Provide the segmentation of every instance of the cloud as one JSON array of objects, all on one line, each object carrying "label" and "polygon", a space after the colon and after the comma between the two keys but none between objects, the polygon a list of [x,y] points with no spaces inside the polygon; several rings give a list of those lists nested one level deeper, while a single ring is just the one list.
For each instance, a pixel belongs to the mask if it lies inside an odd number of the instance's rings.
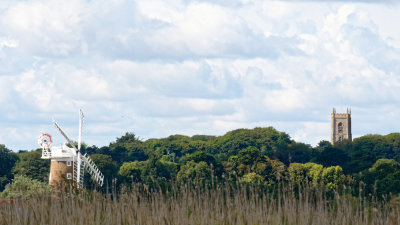
[{"label": "cloud", "polygon": [[0,50],[4,48],[14,48],[18,47],[18,41],[10,39],[4,38],[0,38]]},{"label": "cloud", "polygon": [[[169,25],[162,28],[155,32],[152,36],[148,37],[148,41],[158,49],[167,51],[171,51],[187,57],[191,55],[207,57],[224,56],[254,57],[261,56],[272,58],[278,58],[282,52],[290,51],[298,52],[295,46],[296,40],[291,38],[273,37],[265,37],[264,34],[257,34],[252,31],[240,17],[233,15],[230,11],[218,6],[202,3],[196,3],[188,5],[184,13],[174,12],[175,17],[171,17],[162,18],[163,14],[155,15],[151,7],[142,13],[147,15],[152,19],[158,19],[164,22],[168,21]],[[170,37],[167,39],[163,38],[166,36]]]},{"label": "cloud", "polygon": [[73,0],[68,2],[58,1],[50,1],[45,3],[41,1],[17,2],[8,8],[2,17],[1,24],[5,32],[20,42],[25,51],[36,53],[40,53],[44,55],[65,56],[80,48],[81,32],[81,22],[84,15],[83,10],[84,6],[80,0]]},{"label": "cloud", "polygon": [[[296,47],[297,40],[291,37],[267,36],[263,33],[253,30],[242,15],[237,15],[236,11],[226,7],[204,2],[198,3],[194,2],[185,4],[166,4],[162,1],[153,1],[149,2],[141,2],[118,9],[120,13],[125,14],[132,13],[131,23],[121,22],[125,26],[119,29],[119,25],[103,29],[93,43],[104,47],[100,49],[91,49],[95,51],[100,51],[104,54],[129,60],[147,60],[151,59],[170,60],[183,60],[216,57],[266,57],[275,59],[285,54],[302,54],[301,50]],[[88,49],[92,48],[90,43]]]},{"label": "cloud", "polygon": [[113,73],[115,79],[123,80],[125,85],[124,89],[136,92],[140,90],[145,94],[156,94],[162,96],[172,97],[199,98],[235,98],[240,96],[242,92],[240,82],[234,75],[224,70],[227,68],[211,65],[205,61],[194,61],[190,60],[177,63],[156,63],[152,62],[148,63],[139,63],[125,60],[113,62],[107,65],[107,73]]},{"label": "cloud", "polygon": [[327,3],[331,2],[344,3],[365,3],[380,4],[397,3],[399,2],[395,0],[378,0],[380,1],[374,0],[337,0],[300,0],[281,0],[279,1],[294,2],[316,2],[320,3],[322,2]]},{"label": "cloud", "polygon": [[397,4],[348,2],[332,1],[323,4],[310,1],[243,1],[234,3],[203,1],[172,1],[167,4],[163,1],[75,1],[34,1],[10,1],[0,7],[0,118],[0,141],[14,150],[36,148],[36,138],[42,132],[51,132],[59,143],[63,141],[51,124],[51,117],[55,117],[71,138],[77,136],[77,109],[82,108],[85,113],[85,140],[88,144],[105,145],[126,132],[134,132],[142,138],[162,137],[176,133],[221,135],[229,130],[243,127],[272,126],[289,133],[295,140],[316,144],[322,139],[329,139],[330,111],[334,105],[340,111],[348,106],[353,108],[353,134],[357,136],[367,133],[384,133],[396,131],[400,100],[397,93],[400,85],[399,64],[400,33],[396,32],[393,22],[399,20]]}]

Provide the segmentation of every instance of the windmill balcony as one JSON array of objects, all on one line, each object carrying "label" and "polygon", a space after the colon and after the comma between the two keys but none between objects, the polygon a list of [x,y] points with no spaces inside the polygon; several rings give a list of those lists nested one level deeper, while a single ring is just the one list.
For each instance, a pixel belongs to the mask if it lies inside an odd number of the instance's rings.
[{"label": "windmill balcony", "polygon": [[67,158],[74,157],[76,154],[73,148],[70,148],[64,144],[64,145],[57,147],[53,147],[50,149],[43,149],[42,152],[42,157],[40,157],[44,159],[57,158]]}]

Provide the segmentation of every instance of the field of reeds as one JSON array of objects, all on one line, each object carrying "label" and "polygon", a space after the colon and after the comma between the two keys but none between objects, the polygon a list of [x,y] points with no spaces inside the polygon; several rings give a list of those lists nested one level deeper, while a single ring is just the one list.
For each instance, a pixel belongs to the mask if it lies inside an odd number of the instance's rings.
[{"label": "field of reeds", "polygon": [[0,205],[0,224],[61,224],[157,224],[253,224],[395,224],[400,224],[400,213],[399,203],[393,198],[389,200],[361,196],[355,197],[345,193],[340,194],[321,188],[317,188],[306,185],[295,187],[291,185],[269,188],[254,185],[250,186],[237,184],[199,185],[174,185],[164,188],[152,189],[140,184],[133,184],[131,188],[124,188],[117,193],[104,194],[92,191],[80,191],[72,190],[31,197],[27,199],[15,199],[10,202]]}]

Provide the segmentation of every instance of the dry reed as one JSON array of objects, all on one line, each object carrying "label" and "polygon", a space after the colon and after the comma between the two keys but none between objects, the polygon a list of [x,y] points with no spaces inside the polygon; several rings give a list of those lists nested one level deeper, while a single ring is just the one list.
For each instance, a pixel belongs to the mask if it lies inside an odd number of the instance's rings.
[{"label": "dry reed", "polygon": [[288,224],[393,224],[400,224],[399,207],[396,201],[391,201],[367,199],[361,196],[355,198],[348,194],[340,194],[334,193],[329,199],[323,188],[315,189],[306,184],[296,188],[290,185],[283,187],[277,187],[273,190],[257,186],[248,186],[239,184],[199,185],[188,184],[183,186],[173,185],[166,189],[150,189],[140,184],[133,184],[131,188],[122,190],[119,194],[103,194],[95,192],[84,192],[76,193],[72,191],[57,193],[56,197],[52,195],[38,196],[25,200],[14,200],[13,204],[3,204],[0,208],[0,224],[41,224],[86,224],[172,224],[176,225],[183,224]]}]

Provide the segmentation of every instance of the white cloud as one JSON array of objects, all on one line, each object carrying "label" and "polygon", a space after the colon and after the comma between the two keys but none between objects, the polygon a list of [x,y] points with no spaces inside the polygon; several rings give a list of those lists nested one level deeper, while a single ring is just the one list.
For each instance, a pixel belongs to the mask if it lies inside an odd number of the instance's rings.
[{"label": "white cloud", "polygon": [[262,5],[262,14],[268,18],[271,18],[275,20],[279,20],[286,16],[290,16],[290,15],[294,10],[294,8],[292,4],[289,4],[285,2],[279,1],[264,1]]},{"label": "white cloud", "polygon": [[266,104],[266,108],[267,107],[273,112],[285,112],[289,111],[290,112],[294,111],[298,109],[302,109],[308,107],[307,101],[302,96],[302,94],[300,90],[293,89],[289,89],[289,90],[274,91],[269,94],[271,95],[267,95],[265,100]]},{"label": "white cloud", "polygon": [[314,145],[318,143],[323,140],[325,140],[330,141],[330,137],[325,134],[329,131],[330,133],[330,123],[322,122],[304,122],[300,124],[299,123],[298,129],[294,132],[293,137],[296,141],[307,143],[313,143]]},{"label": "white cloud", "polygon": [[27,53],[34,53],[48,54],[58,56],[66,56],[80,47],[81,34],[82,30],[81,23],[84,16],[84,3],[78,0],[66,1],[60,1],[54,0],[45,2],[41,1],[17,2],[8,8],[0,20],[3,29],[6,33],[19,41],[21,45]]},{"label": "white cloud", "polygon": [[89,69],[85,71],[61,64],[56,65],[52,64],[46,64],[37,68],[33,68],[16,76],[9,76],[7,85],[8,91],[3,89],[2,93],[7,94],[5,100],[8,106],[3,109],[5,114],[13,114],[14,116],[8,120],[9,122],[19,120],[24,122],[28,122],[37,120],[49,122],[52,116],[59,116],[62,118],[68,117],[72,112],[76,112],[80,108],[87,108],[88,112],[107,109],[115,96],[109,86],[108,82],[104,80],[104,77],[97,74]]},{"label": "white cloud", "polygon": [[[0,76],[0,88],[1,92],[0,97],[0,104],[3,105],[10,104],[11,100],[10,96],[11,96],[12,83],[13,84],[12,78],[5,76]],[[0,111],[4,111],[3,110],[8,107],[0,107]]]},{"label": "white cloud", "polygon": [[399,20],[398,5],[333,1],[326,3],[307,1],[244,1],[240,2],[182,1],[177,0],[167,3],[163,1],[46,1],[33,0],[18,2],[10,1],[0,7],[0,104],[0,142],[14,149],[36,148],[36,138],[44,129],[56,133],[49,122],[54,115],[72,137],[76,136],[76,111],[81,107],[87,114],[85,140],[90,144],[104,145],[130,130],[144,138],[161,137],[176,133],[191,134],[221,134],[235,128],[272,125],[288,133],[296,140],[314,144],[323,139],[329,139],[330,109],[335,106],[339,108],[353,107],[353,134],[397,132],[398,107],[400,100],[397,93],[400,85],[400,35],[393,22]]},{"label": "white cloud", "polygon": [[14,48],[18,47],[18,41],[6,38],[0,38],[0,50],[4,48]]}]

